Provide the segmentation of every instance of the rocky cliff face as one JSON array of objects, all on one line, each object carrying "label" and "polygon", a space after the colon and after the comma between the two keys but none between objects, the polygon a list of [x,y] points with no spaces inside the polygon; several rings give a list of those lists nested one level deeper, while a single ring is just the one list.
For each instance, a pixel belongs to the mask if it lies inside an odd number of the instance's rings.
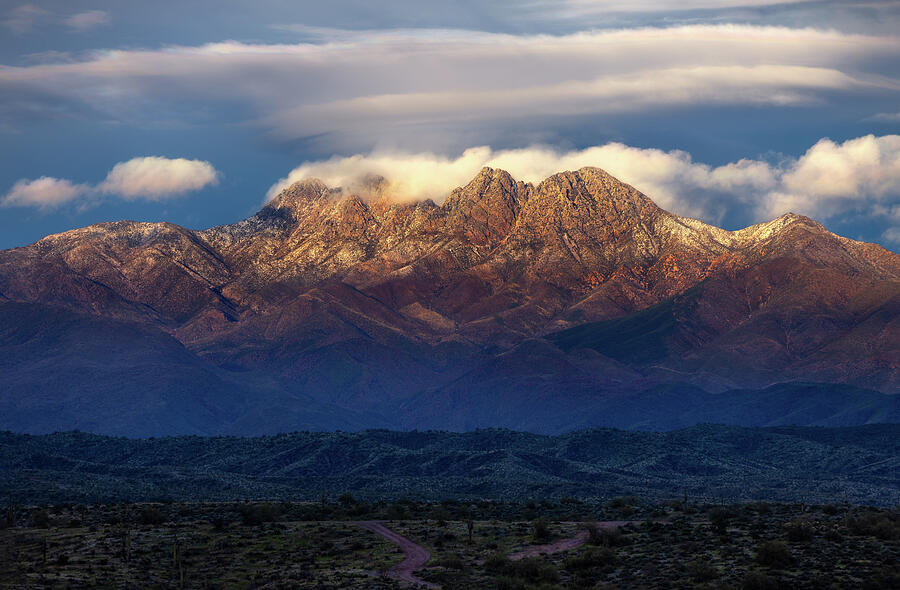
[{"label": "rocky cliff face", "polygon": [[[185,347],[184,353],[244,394],[264,383],[277,419],[291,421],[317,403],[316,415],[367,412],[366,423],[392,423],[400,407],[412,424],[431,407],[452,414],[485,382],[504,404],[515,403],[516,391],[549,402],[574,390],[593,396],[641,390],[676,381],[716,391],[796,380],[845,383],[897,394],[900,386],[900,256],[879,247],[838,237],[808,218],[790,214],[734,233],[663,211],[642,193],[595,168],[559,173],[535,185],[515,181],[507,172],[485,168],[467,185],[454,190],[443,203],[394,204],[382,185],[367,200],[309,179],[289,187],[251,219],[197,232],[166,223],[110,222],[51,236],[29,246],[0,252],[0,302],[19,303],[78,314],[79,322],[116,320],[117,330],[152,331]],[[251,397],[228,421],[267,421]],[[6,404],[31,373],[28,369],[4,385]],[[12,350],[23,343],[0,331],[0,347]]]}]

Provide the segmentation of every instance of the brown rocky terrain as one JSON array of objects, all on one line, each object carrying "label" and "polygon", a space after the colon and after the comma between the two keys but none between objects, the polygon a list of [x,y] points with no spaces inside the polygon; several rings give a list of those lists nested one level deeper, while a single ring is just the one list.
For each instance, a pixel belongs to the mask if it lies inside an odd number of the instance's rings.
[{"label": "brown rocky terrain", "polygon": [[[841,391],[900,393],[900,256],[881,247],[836,236],[811,219],[791,214],[734,232],[662,211],[645,195],[596,168],[559,173],[535,185],[515,181],[507,172],[485,168],[467,185],[454,190],[440,207],[433,202],[393,203],[385,183],[364,198],[310,179],[290,186],[251,219],[197,232],[167,223],[109,222],[46,237],[32,245],[0,252],[0,348],[3,352],[0,404],[8,416],[0,426],[25,430],[65,427],[68,421],[35,421],[38,414],[72,415],[72,403],[85,410],[113,389],[142,414],[155,412],[162,432],[169,415],[199,405],[210,420],[173,431],[252,432],[297,428],[415,425],[462,427],[494,424],[488,416],[558,408],[557,419],[603,400],[679,384],[681,397],[800,381],[853,386]],[[174,384],[159,385],[173,365],[184,371]],[[879,421],[880,406],[861,421]],[[134,422],[107,430],[130,433]],[[485,406],[476,415],[459,418],[476,405]],[[56,356],[42,358],[50,340]],[[135,369],[155,358],[148,370]]]}]

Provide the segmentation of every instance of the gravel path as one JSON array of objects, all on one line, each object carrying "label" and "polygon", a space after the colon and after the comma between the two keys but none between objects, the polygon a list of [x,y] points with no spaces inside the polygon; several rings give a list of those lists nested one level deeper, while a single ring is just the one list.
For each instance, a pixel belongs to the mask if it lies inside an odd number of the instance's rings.
[{"label": "gravel path", "polygon": [[373,532],[399,547],[406,555],[405,559],[399,564],[391,568],[387,573],[389,577],[409,583],[416,587],[436,589],[441,587],[417,578],[414,573],[423,568],[430,558],[430,551],[386,527],[382,523],[375,521],[362,521],[353,523]]},{"label": "gravel path", "polygon": [[[509,560],[520,560],[526,558],[547,554],[551,554],[574,549],[584,544],[588,538],[588,532],[584,529],[573,537],[559,540],[549,544],[532,546],[509,555]],[[614,530],[633,521],[601,521],[596,523],[598,527],[609,530]]]}]

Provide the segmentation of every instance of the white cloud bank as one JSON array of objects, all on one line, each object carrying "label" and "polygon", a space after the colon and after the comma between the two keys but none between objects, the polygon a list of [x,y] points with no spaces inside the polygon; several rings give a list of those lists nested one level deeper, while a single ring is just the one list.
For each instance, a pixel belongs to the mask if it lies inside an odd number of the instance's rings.
[{"label": "white cloud bank", "polygon": [[127,200],[143,199],[156,201],[181,195],[217,184],[219,174],[209,162],[179,158],[175,159],[160,157],[140,157],[116,164],[101,183],[95,186],[74,183],[68,180],[44,176],[35,180],[22,179],[18,181],[0,201],[1,206],[31,206],[46,209],[100,194],[109,195]]},{"label": "white cloud bank", "polygon": [[518,35],[458,30],[420,29],[324,32],[318,43],[252,44],[229,41],[193,47],[177,46],[153,50],[115,50],[96,52],[83,61],[0,68],[0,91],[28,97],[30,110],[45,105],[49,116],[66,103],[75,112],[93,112],[105,120],[145,123],[177,120],[215,111],[216,104],[235,110],[279,140],[326,136],[334,151],[370,150],[373,145],[447,146],[447,136],[457,135],[456,147],[491,141],[490,130],[545,116],[595,115],[709,105],[800,106],[822,103],[836,96],[900,93],[900,81],[873,71],[871,65],[900,58],[900,37],[857,35],[824,30],[740,25],[695,25],[674,27],[587,31],[561,35]]},{"label": "white cloud bank", "polygon": [[726,214],[744,211],[751,221],[763,221],[787,212],[794,212],[825,220],[850,212],[860,215],[889,220],[897,225],[885,231],[885,240],[900,236],[900,135],[877,136],[868,135],[839,143],[823,138],[798,158],[774,163],[761,160],[746,159],[716,167],[694,161],[688,152],[638,148],[616,143],[565,152],[542,146],[498,151],[485,146],[471,148],[454,158],[427,153],[378,152],[304,163],[270,188],[267,198],[271,199],[283,188],[299,180],[316,177],[332,187],[355,187],[372,175],[384,176],[391,185],[390,193],[399,200],[433,199],[441,202],[453,188],[465,184],[484,166],[504,169],[519,181],[538,182],[557,172],[595,165],[641,190],[661,206],[676,213],[718,223]]},{"label": "white cloud bank", "polygon": [[782,174],[778,188],[768,195],[766,206],[770,213],[781,212],[792,209],[809,211],[811,215],[834,216],[850,208],[900,205],[900,135],[891,135],[879,137],[868,135],[839,144],[827,139],[820,140]]}]

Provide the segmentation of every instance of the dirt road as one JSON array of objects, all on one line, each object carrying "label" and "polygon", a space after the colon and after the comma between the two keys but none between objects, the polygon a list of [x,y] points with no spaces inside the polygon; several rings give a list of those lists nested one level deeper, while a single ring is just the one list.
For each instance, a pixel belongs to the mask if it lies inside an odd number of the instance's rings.
[{"label": "dirt road", "polygon": [[[584,544],[588,538],[588,532],[584,530],[570,538],[562,539],[549,544],[533,546],[527,548],[509,555],[509,560],[520,560],[525,558],[534,557],[545,554],[551,554],[574,549]],[[602,521],[595,523],[598,527],[609,530],[613,530],[629,523],[633,521]]]},{"label": "dirt road", "polygon": [[416,587],[436,589],[441,587],[417,578],[413,573],[423,568],[430,558],[430,552],[426,549],[386,527],[382,523],[375,521],[362,521],[353,523],[379,535],[388,541],[398,546],[406,555],[405,559],[399,564],[391,568],[387,573],[389,577],[409,583]]}]

